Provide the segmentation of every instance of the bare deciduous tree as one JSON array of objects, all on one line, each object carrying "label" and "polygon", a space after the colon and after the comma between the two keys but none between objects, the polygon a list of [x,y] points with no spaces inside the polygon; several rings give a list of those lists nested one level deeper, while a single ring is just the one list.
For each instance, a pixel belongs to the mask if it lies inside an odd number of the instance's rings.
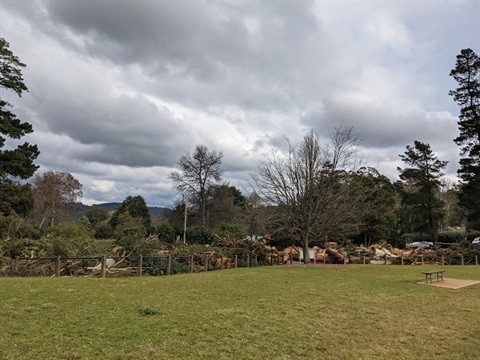
[{"label": "bare deciduous tree", "polygon": [[289,143],[289,149],[285,152],[273,151],[265,157],[258,167],[258,174],[253,177],[255,189],[265,202],[273,208],[271,220],[271,225],[277,233],[288,234],[301,243],[304,248],[305,260],[309,261],[308,250],[309,244],[313,241],[335,240],[353,232],[358,228],[363,212],[361,195],[356,187],[350,180],[351,167],[356,159],[358,139],[352,129],[337,128],[330,134],[328,144],[322,147],[318,135],[312,130],[305,136],[303,141],[297,149]]},{"label": "bare deciduous tree", "polygon": [[176,171],[170,173],[169,177],[177,190],[184,194],[189,201],[197,206],[201,216],[203,226],[205,226],[207,221],[207,203],[215,187],[222,179],[224,171],[222,168],[222,152],[210,151],[206,145],[197,145],[193,154],[187,152],[180,158],[179,163],[182,172]]},{"label": "bare deciduous tree", "polygon": [[46,221],[49,221],[51,226],[60,221],[65,212],[65,206],[75,203],[82,195],[82,184],[68,172],[57,172],[49,171],[34,177],[33,184],[34,207],[33,212],[38,221],[39,229],[44,225]]}]

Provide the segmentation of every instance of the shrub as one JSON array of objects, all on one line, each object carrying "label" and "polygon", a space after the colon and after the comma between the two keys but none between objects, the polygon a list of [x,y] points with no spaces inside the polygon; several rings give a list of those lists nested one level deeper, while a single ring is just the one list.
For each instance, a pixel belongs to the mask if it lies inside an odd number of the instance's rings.
[{"label": "shrub", "polygon": [[437,241],[439,242],[450,243],[458,243],[464,239],[465,237],[465,232],[463,231],[446,231],[444,232],[440,232],[438,235]]},{"label": "shrub", "polygon": [[155,315],[159,314],[159,312],[156,308],[145,306],[143,306],[139,311],[140,315],[144,316]]},{"label": "shrub", "polygon": [[11,257],[27,255],[30,246],[35,240],[40,238],[40,232],[29,222],[16,214],[12,214],[7,217],[0,213],[0,256]]},{"label": "shrub", "polygon": [[172,243],[176,241],[176,232],[174,228],[169,224],[167,223],[163,223],[156,228],[155,232],[160,240],[160,241],[168,243]]},{"label": "shrub", "polygon": [[47,232],[34,247],[38,252],[38,256],[48,256],[75,257],[96,255],[100,252],[98,244],[92,236],[90,231],[87,228],[80,224],[72,222],[64,222],[48,230]]},{"label": "shrub", "polygon": [[217,237],[221,238],[225,238],[234,240],[238,240],[245,239],[247,236],[247,232],[243,226],[237,224],[233,224],[223,223],[221,224],[215,228],[214,232]]},{"label": "shrub", "polygon": [[128,254],[133,251],[137,254],[141,254],[145,256],[151,255],[153,252],[161,247],[161,244],[157,236],[153,236],[147,237],[147,232],[143,226],[138,227],[126,229],[118,236],[116,241],[116,245],[120,247],[120,251]]},{"label": "shrub", "polygon": [[465,235],[466,239],[471,242],[474,238],[480,237],[480,231],[472,230],[473,231],[468,231]]},{"label": "shrub", "polygon": [[[439,232],[437,239],[438,242],[451,243],[457,243],[464,239],[465,235],[464,231],[447,231],[445,232]],[[427,241],[427,236],[424,234],[415,234],[410,233],[406,234],[402,235],[403,246],[405,243],[416,242]]]},{"label": "shrub", "polygon": [[212,231],[208,228],[204,227],[194,227],[187,229],[186,238],[186,239],[189,244],[211,244],[213,241],[214,235]]},{"label": "shrub", "polygon": [[114,232],[112,227],[108,221],[109,220],[105,220],[101,222],[100,222],[94,226],[94,237],[97,239],[110,239],[114,237]]}]

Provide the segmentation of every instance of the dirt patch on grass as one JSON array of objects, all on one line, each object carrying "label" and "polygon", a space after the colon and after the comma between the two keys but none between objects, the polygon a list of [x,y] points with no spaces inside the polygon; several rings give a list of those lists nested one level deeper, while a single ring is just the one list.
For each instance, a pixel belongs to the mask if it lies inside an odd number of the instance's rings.
[{"label": "dirt patch on grass", "polygon": [[427,283],[424,281],[417,283],[419,284],[438,287],[446,288],[457,289],[477,284],[480,284],[480,281],[472,280],[458,279],[444,278],[444,280],[442,281],[435,281],[435,280],[431,283]]}]

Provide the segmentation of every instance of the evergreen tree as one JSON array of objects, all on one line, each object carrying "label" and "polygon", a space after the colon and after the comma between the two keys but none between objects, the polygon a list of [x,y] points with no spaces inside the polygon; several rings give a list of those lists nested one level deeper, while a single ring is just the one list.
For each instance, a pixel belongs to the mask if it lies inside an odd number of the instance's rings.
[{"label": "evergreen tree", "polygon": [[413,231],[426,234],[429,241],[436,241],[441,221],[444,215],[443,209],[444,204],[438,195],[441,183],[440,180],[443,175],[442,171],[448,162],[439,160],[438,161],[429,144],[423,143],[418,141],[414,141],[414,146],[407,145],[407,150],[404,155],[400,155],[402,161],[406,163],[409,167],[404,169],[400,168],[396,169],[400,172],[400,181],[399,185],[402,196],[402,206],[406,207],[410,210],[411,228]]},{"label": "evergreen tree", "polygon": [[357,242],[368,246],[372,243],[384,240],[390,240],[392,236],[397,228],[397,218],[395,213],[397,194],[394,184],[385,176],[380,174],[376,169],[368,167],[363,167],[352,175],[352,180],[361,190],[365,197],[364,201],[368,204],[362,226],[359,234],[354,236]]},{"label": "evergreen tree", "polygon": [[[17,146],[15,149],[12,145],[14,141],[19,139],[33,131],[32,126],[26,122],[21,122],[10,109],[12,105],[0,97],[0,212],[6,215],[13,211],[24,216],[33,204],[30,186],[20,183],[21,180],[25,180],[31,177],[38,168],[33,162],[38,156],[39,152],[37,146],[26,142]],[[0,38],[0,89],[11,90],[21,97],[22,93],[28,90],[24,82],[20,69],[26,66],[9,49],[9,44],[4,38]],[[7,138],[12,140],[9,144],[9,149],[3,149],[6,144]]]},{"label": "evergreen tree", "polygon": [[457,57],[456,65],[450,74],[455,80],[458,83],[459,87],[449,93],[454,99],[460,107],[460,113],[458,123],[460,134],[454,140],[461,149],[460,167],[458,173],[461,180],[459,190],[459,195],[460,205],[466,209],[467,215],[467,228],[474,230],[480,230],[480,58],[470,49],[463,49]]},{"label": "evergreen tree", "polygon": [[118,225],[124,220],[128,218],[139,219],[144,227],[149,231],[151,224],[151,218],[149,210],[143,197],[141,196],[128,196],[122,203],[115,211],[112,216],[110,223],[114,228]]}]

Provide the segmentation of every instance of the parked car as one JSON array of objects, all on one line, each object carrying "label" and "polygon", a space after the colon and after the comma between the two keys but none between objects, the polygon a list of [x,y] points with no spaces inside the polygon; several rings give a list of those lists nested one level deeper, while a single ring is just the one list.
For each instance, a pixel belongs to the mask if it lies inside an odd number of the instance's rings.
[{"label": "parked car", "polygon": [[472,244],[480,244],[480,237],[478,237],[476,238],[472,241]]},{"label": "parked car", "polygon": [[406,243],[406,247],[415,248],[419,248],[419,249],[423,248],[426,249],[433,248],[434,244],[435,243],[431,242],[421,241],[422,242],[418,242]]}]

